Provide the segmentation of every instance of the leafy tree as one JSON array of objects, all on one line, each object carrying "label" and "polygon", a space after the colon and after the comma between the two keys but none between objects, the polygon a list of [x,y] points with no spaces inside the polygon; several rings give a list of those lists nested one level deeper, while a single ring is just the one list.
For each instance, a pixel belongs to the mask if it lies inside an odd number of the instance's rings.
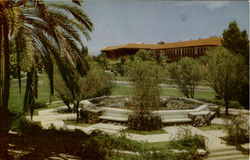
[{"label": "leafy tree", "polygon": [[136,58],[142,61],[152,61],[157,63],[158,65],[165,66],[165,65],[167,61],[167,57],[156,53],[148,50],[141,49],[136,53],[135,58]]},{"label": "leafy tree", "polygon": [[96,63],[95,62],[91,62],[90,65],[90,69],[86,76],[80,79],[79,82],[81,93],[80,92],[81,100],[84,99],[85,99],[102,96],[105,95],[110,95],[113,87],[113,85],[111,81],[112,77],[108,74],[106,74],[102,68]]},{"label": "leafy tree", "polygon": [[[9,113],[8,106],[10,82],[10,41],[14,40],[16,45],[17,63],[19,81],[20,83],[20,73],[21,69],[20,60],[21,57],[26,57],[31,60],[26,64],[30,72],[32,72],[36,62],[33,59],[37,53],[45,65],[45,70],[49,71],[48,73],[50,82],[51,92],[53,95],[53,63],[55,63],[59,66],[61,74],[66,75],[65,71],[62,68],[66,65],[72,65],[72,68],[83,68],[85,62],[77,60],[81,57],[78,46],[83,47],[79,33],[82,34],[88,39],[90,38],[88,32],[93,30],[93,26],[87,15],[77,6],[62,4],[50,4],[46,1],[28,0],[19,0],[17,1],[11,0],[0,1],[0,82],[0,141],[0,158],[5,159],[8,155],[8,133],[10,125],[9,120]],[[79,0],[75,0],[74,3],[79,4]],[[33,96],[36,94],[28,94],[27,95]],[[28,89],[27,92],[31,93]],[[29,83],[33,85],[34,83]]]},{"label": "leafy tree", "polygon": [[136,53],[135,58],[140,59],[142,61],[147,61],[145,60],[154,61],[154,56],[152,52],[148,50],[142,49],[141,49]]},{"label": "leafy tree", "polygon": [[230,51],[222,47],[217,47],[217,48],[207,53],[207,63],[208,67],[207,74],[207,78],[211,86],[216,92],[218,95],[224,99],[224,101],[226,109],[226,114],[228,114],[229,101],[232,100],[236,93],[237,88],[238,88],[240,83],[245,80],[244,76],[246,69],[245,70],[246,65],[244,63],[244,58],[241,56],[237,56],[233,55]]},{"label": "leafy tree", "polygon": [[247,64],[249,63],[249,44],[248,35],[246,30],[240,31],[240,30],[236,21],[232,21],[234,22],[230,22],[228,29],[225,29],[222,34],[223,36],[222,45],[227,49],[236,54],[238,54],[244,56]]},{"label": "leafy tree", "polygon": [[246,65],[245,69],[246,69],[244,77],[245,81],[242,81],[242,82],[237,89],[237,93],[235,99],[236,99],[246,108],[250,107],[249,106],[249,60],[249,44],[248,35],[246,30],[240,31],[240,30],[236,21],[232,21],[234,22],[230,22],[228,29],[225,29],[223,32],[223,37],[222,44],[226,49],[230,50],[232,54],[236,55],[240,55],[244,57],[245,61],[245,65]]},{"label": "leafy tree", "polygon": [[[107,74],[106,75],[104,71],[96,62],[90,61],[88,58],[90,65],[90,69],[86,75],[87,76],[81,77],[76,71],[74,74],[74,78],[73,76],[71,88],[68,88],[66,84],[62,79],[58,71],[56,71],[55,82],[55,88],[59,95],[59,96],[68,107],[69,112],[71,112],[70,105],[70,104],[74,103],[74,106],[77,118],[76,121],[78,124],[79,118],[78,108],[81,100],[105,95],[110,95],[112,90],[113,86],[112,82],[110,81],[111,77]],[[75,96],[72,95],[72,92],[74,92]],[[75,90],[76,86],[79,90]]]},{"label": "leafy tree", "polygon": [[159,85],[162,80],[162,69],[160,66],[153,62],[147,61],[140,61],[136,60],[127,66],[127,73],[130,78],[130,81],[133,82],[133,98],[136,103],[138,106],[138,113],[141,114],[147,113],[152,109],[158,109],[160,102],[160,96],[161,90]]},{"label": "leafy tree", "polygon": [[73,104],[74,100],[72,96],[72,94],[68,87],[67,87],[60,74],[57,68],[54,72],[55,76],[54,81],[54,87],[58,94],[58,96],[64,103],[68,108],[68,112],[71,112],[71,109],[70,104]]},{"label": "leafy tree", "polygon": [[174,62],[170,64],[169,63],[168,70],[169,76],[171,77],[178,86],[178,87],[184,95],[188,98],[194,98],[195,90],[195,88],[200,80],[201,80],[201,72],[198,60],[191,58],[187,57],[183,57],[179,62]]},{"label": "leafy tree", "polygon": [[163,41],[161,41],[156,44],[161,44],[159,45],[164,44],[166,43]]},{"label": "leafy tree", "polygon": [[109,65],[108,59],[107,58],[105,54],[101,54],[97,56],[94,56],[93,59],[105,70],[107,70]]}]

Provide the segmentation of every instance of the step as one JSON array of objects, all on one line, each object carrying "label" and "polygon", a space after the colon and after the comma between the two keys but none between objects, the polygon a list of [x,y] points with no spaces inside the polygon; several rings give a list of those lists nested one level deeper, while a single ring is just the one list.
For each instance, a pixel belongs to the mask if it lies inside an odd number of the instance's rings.
[{"label": "step", "polygon": [[109,116],[99,116],[99,119],[105,120],[118,121],[124,122],[129,120],[128,119],[128,118],[119,117]]},{"label": "step", "polygon": [[210,156],[205,160],[234,160],[239,159],[248,160],[249,158],[249,156],[241,154],[242,155],[237,155],[239,154],[235,155],[230,155],[224,156],[218,157],[220,156],[216,157],[210,157]]},{"label": "step", "polygon": [[218,149],[214,149],[208,151],[211,153],[218,152],[229,151],[233,151],[237,149],[233,146],[229,146],[231,147],[226,147]]},{"label": "step", "polygon": [[192,120],[188,118],[183,118],[179,119],[175,118],[176,119],[164,119],[163,118],[162,123],[172,123],[185,122],[191,122]]},{"label": "step", "polygon": [[235,150],[228,150],[230,151],[226,150],[225,151],[217,152],[210,152],[209,157],[217,157],[231,155],[240,155],[243,154],[239,151]]}]

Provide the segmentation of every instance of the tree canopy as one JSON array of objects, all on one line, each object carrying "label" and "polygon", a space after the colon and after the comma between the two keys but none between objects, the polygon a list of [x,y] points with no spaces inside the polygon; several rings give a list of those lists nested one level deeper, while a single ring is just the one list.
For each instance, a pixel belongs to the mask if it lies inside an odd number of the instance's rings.
[{"label": "tree canopy", "polygon": [[158,108],[160,104],[160,97],[161,89],[159,85],[162,80],[163,76],[162,75],[162,67],[151,61],[144,61],[136,60],[127,66],[126,73],[130,78],[130,81],[133,82],[133,98],[137,104],[139,114],[140,113],[145,113],[152,109],[158,109]]},{"label": "tree canopy", "polygon": [[39,0],[7,0],[5,1],[0,1],[0,82],[0,121],[5,123],[0,123],[0,158],[5,159],[7,157],[8,141],[7,135],[10,127],[8,106],[10,82],[10,56],[11,52],[10,47],[11,42],[15,46],[19,81],[21,85],[20,77],[21,67],[21,58],[27,59],[29,63],[24,63],[28,73],[27,84],[30,86],[26,88],[27,98],[27,104],[33,104],[36,90],[37,64],[39,62],[37,59],[41,60],[49,77],[50,82],[51,94],[53,94],[53,68],[54,64],[58,65],[60,72],[68,87],[71,85],[71,77],[73,76],[70,71],[73,69],[77,69],[82,75],[86,75],[88,67],[86,61],[82,58],[83,56],[81,50],[84,46],[80,35],[83,35],[87,40],[90,39],[89,32],[93,31],[93,24],[86,14],[79,6],[81,0],[73,0],[74,4],[51,3],[47,1]]},{"label": "tree canopy", "polygon": [[181,61],[171,63],[168,67],[168,71],[170,78],[172,78],[178,86],[178,87],[184,95],[188,98],[194,98],[195,88],[196,85],[197,87],[197,83],[201,80],[201,72],[198,60],[192,58],[186,57],[185,57],[180,60]]},{"label": "tree canopy", "polygon": [[237,88],[237,94],[235,95],[235,99],[237,99],[245,108],[249,108],[249,42],[248,35],[246,30],[240,31],[240,30],[236,21],[231,21],[228,28],[224,30],[222,35],[223,35],[222,45],[231,52],[231,54],[243,56],[244,58],[244,62],[242,62],[246,65],[244,73],[245,73],[243,80],[244,79],[246,80],[242,81]]},{"label": "tree canopy", "polygon": [[246,30],[240,31],[240,30],[236,21],[231,21],[233,22],[230,22],[228,29],[225,29],[222,34],[223,36],[222,45],[226,48],[232,52],[236,54],[239,54],[245,57],[246,59],[247,64],[249,60],[249,44],[248,35]]},{"label": "tree canopy", "polygon": [[234,55],[228,50],[222,47],[217,47],[217,48],[207,53],[207,66],[208,64],[207,79],[211,86],[216,92],[218,95],[224,99],[226,110],[226,114],[228,114],[229,99],[230,100],[232,100],[236,93],[237,89],[240,85],[241,82],[245,80],[244,77],[246,69],[245,70],[246,65],[244,65],[244,59],[242,56],[238,56]]}]

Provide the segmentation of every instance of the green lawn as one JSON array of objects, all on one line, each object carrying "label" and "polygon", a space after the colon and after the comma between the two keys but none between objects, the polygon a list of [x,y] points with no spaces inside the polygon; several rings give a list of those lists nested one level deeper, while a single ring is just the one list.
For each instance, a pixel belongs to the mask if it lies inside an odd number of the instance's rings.
[{"label": "green lawn", "polygon": [[76,121],[68,120],[64,120],[64,123],[67,125],[73,125],[83,127],[87,127],[91,125],[92,124],[84,123],[76,123]]},{"label": "green lawn", "polygon": [[[208,100],[213,100],[215,98],[216,94],[213,90],[196,90],[195,93],[195,98],[200,98]],[[117,85],[113,90],[112,95],[131,95],[132,93],[132,87],[127,86]],[[164,89],[166,88],[162,89],[162,94],[160,95],[165,96],[180,97],[184,97],[184,96],[179,90],[175,89]]]},{"label": "green lawn", "polygon": [[221,130],[226,129],[226,125],[214,124],[210,124],[212,125],[202,127],[198,127],[198,129],[205,131],[214,130]]},{"label": "green lawn", "polygon": [[[22,78],[22,90],[21,95],[19,92],[18,83],[17,79],[13,79],[11,83],[10,93],[9,106],[10,111],[14,113],[21,113],[22,109],[26,84],[26,80]],[[49,101],[50,91],[48,81],[46,75],[40,75],[39,77],[38,92],[38,98],[37,102],[43,103],[47,103]],[[112,95],[131,95],[132,93],[132,87],[119,85],[116,85],[112,92]],[[216,94],[215,92],[210,90],[206,91],[196,90],[195,94],[195,98],[209,100],[214,100],[214,98]],[[166,89],[164,88],[161,95],[163,96],[184,97],[184,96],[179,90],[175,89]],[[54,101],[61,100],[57,97],[57,93],[55,91],[55,94],[53,98]],[[52,105],[48,107],[51,108],[57,107],[62,105],[64,104],[60,104],[56,105]],[[34,116],[35,115],[36,115],[38,110],[42,110],[45,108],[43,108],[35,110]]]},{"label": "green lawn", "polygon": [[[114,80],[121,81],[128,81],[129,79],[129,77],[128,77],[117,75],[115,77],[114,75]],[[173,80],[169,79],[165,79],[165,80],[161,82],[162,84],[171,85],[176,85],[176,84]],[[204,81],[200,81],[202,82],[198,82],[198,86],[209,87],[208,83]]]},{"label": "green lawn", "polygon": [[[17,79],[13,79],[11,82],[10,92],[9,103],[9,108],[11,112],[17,113],[21,113],[22,111],[22,109],[26,85],[26,79],[22,79],[21,95],[19,92],[18,82]],[[50,91],[48,81],[46,75],[41,75],[40,77],[39,75],[38,92],[38,97],[37,102],[41,103],[45,103],[49,102],[50,95]],[[56,91],[53,100],[55,101],[60,100],[57,96],[57,95]]]}]

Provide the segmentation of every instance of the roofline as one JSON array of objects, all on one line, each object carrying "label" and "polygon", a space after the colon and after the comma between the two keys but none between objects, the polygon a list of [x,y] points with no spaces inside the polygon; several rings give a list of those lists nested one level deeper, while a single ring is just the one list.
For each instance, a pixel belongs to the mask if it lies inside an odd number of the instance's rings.
[{"label": "roofline", "polygon": [[[173,42],[168,43],[159,45],[160,44],[141,44],[131,43],[123,45],[111,46],[105,48],[100,51],[102,52],[115,50],[122,49],[147,49],[158,50],[163,49],[180,48],[190,47],[201,46],[214,46],[221,45],[221,43],[213,44],[214,42],[209,41],[209,42],[202,44],[198,44],[183,46],[176,46],[178,47],[172,46],[174,47],[170,46],[170,47],[166,45],[168,45],[182,43],[188,42],[190,43],[194,42],[198,42],[206,40],[211,40],[216,38],[218,40],[222,40],[222,37],[219,37],[215,36],[213,37],[200,39],[194,40],[185,41]],[[129,45],[138,45],[138,47],[129,47]],[[146,45],[151,45],[151,47],[150,47]]]}]

